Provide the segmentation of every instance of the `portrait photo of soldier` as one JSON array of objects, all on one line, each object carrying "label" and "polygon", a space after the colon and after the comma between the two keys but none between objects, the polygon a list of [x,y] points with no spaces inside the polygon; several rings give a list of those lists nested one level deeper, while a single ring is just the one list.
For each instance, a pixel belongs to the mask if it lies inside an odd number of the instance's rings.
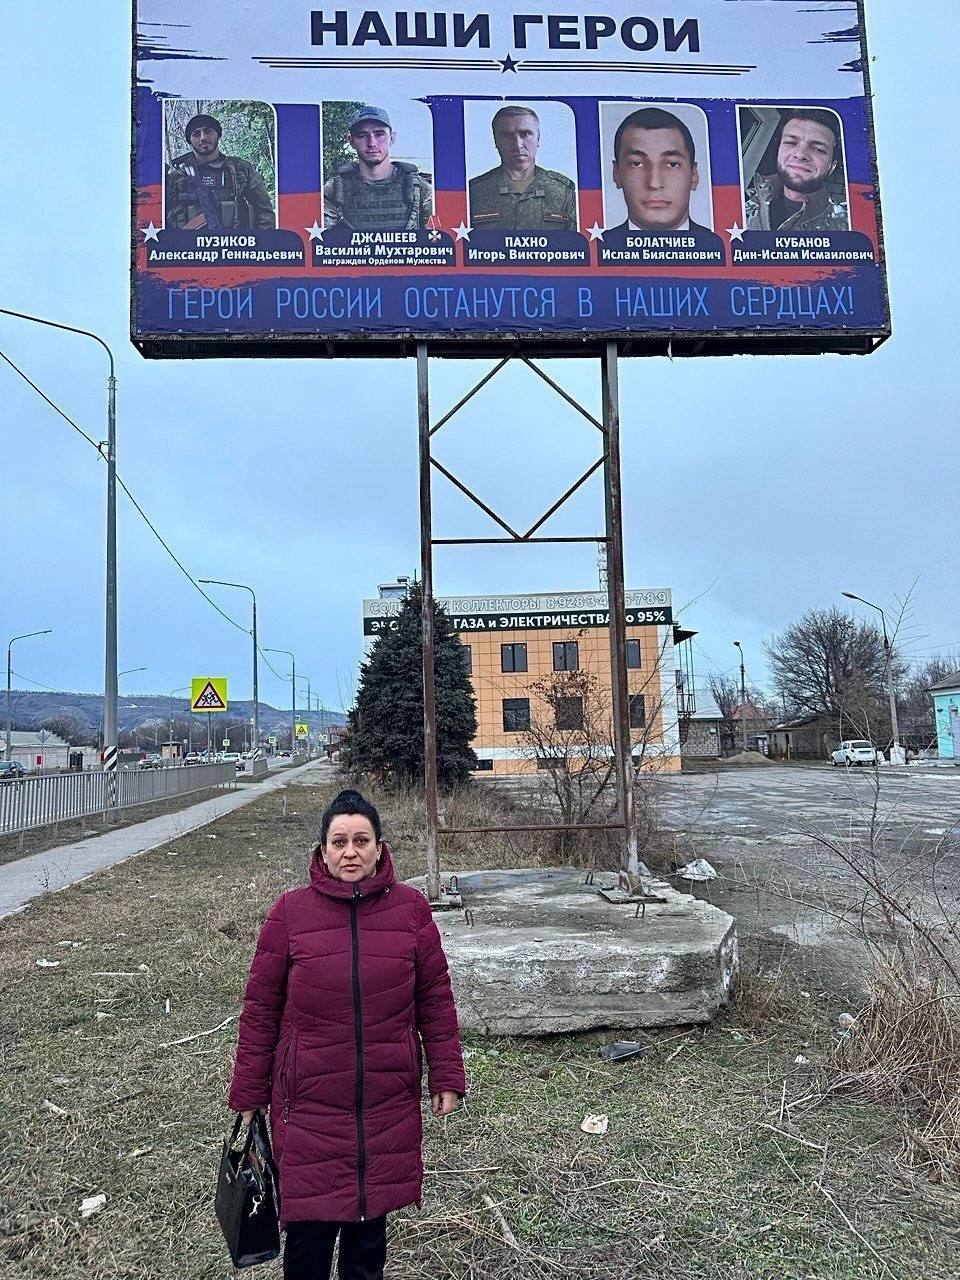
[{"label": "portrait photo of soldier", "polygon": [[384,231],[425,231],[433,212],[432,178],[417,162],[394,158],[398,135],[393,126],[390,113],[382,106],[356,105],[343,121],[344,104],[324,103],[324,181],[323,192],[324,228],[361,232]]},{"label": "portrait photo of soldier", "polygon": [[777,108],[750,105],[738,108],[746,229],[751,231],[814,232],[850,230],[849,209],[840,120],[833,111],[819,108]]},{"label": "portrait photo of soldier", "polygon": [[[709,179],[702,181],[700,159],[707,156],[706,122],[698,108],[646,106],[622,115],[614,130],[605,165],[604,188],[607,229],[603,241],[608,245],[630,233],[712,232],[705,219],[712,221],[712,203]],[[615,117],[605,111],[603,122],[606,137]],[[701,138],[695,139],[693,126],[697,128]],[[693,212],[695,201],[700,220]]]},{"label": "portrait photo of soldier", "polygon": [[[538,164],[542,135],[540,114],[530,106],[506,105],[496,111],[490,123],[493,145],[500,163],[469,180],[469,222],[477,230],[536,232],[549,231],[574,231],[578,229],[576,184],[565,173]],[[484,154],[490,154],[488,143]]]},{"label": "portrait photo of soldier", "polygon": [[275,229],[275,123],[272,109],[265,103],[191,103],[178,99],[165,102],[164,122],[167,158],[164,197],[164,226],[169,229],[195,231]]}]

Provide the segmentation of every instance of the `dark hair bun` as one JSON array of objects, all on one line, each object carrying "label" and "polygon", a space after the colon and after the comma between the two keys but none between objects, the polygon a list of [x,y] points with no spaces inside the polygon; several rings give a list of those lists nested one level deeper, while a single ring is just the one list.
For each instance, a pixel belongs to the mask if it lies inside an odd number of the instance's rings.
[{"label": "dark hair bun", "polygon": [[354,789],[344,789],[336,796],[325,811],[321,819],[320,840],[321,845],[325,845],[331,821],[335,816],[359,815],[369,819],[377,841],[381,841],[382,833],[380,816],[374,805]]}]

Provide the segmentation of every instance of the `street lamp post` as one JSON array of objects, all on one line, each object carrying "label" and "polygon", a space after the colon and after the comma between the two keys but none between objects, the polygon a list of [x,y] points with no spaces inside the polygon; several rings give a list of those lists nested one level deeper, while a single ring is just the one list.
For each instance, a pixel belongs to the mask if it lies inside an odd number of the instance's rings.
[{"label": "street lamp post", "polygon": [[259,712],[258,689],[258,651],[257,628],[257,609],[255,592],[249,585],[210,579],[199,579],[204,585],[219,585],[248,591],[252,598],[252,628],[253,652],[253,683],[254,753],[259,749]]},{"label": "street lamp post", "polygon": [[[309,726],[309,715],[311,703],[311,683],[309,677],[301,676],[297,678],[302,682],[306,683],[307,689],[307,726],[308,734],[306,747],[309,758],[310,749]],[[295,749],[295,745],[292,749]]]},{"label": "street lamp post", "polygon": [[[126,675],[147,670],[147,667],[142,666],[137,668],[127,669],[117,673],[117,683],[119,688],[119,680]],[[103,746],[104,722],[104,711],[103,704],[101,708],[100,731],[100,744],[101,751]],[[117,733],[117,739],[119,736],[119,727]],[[137,749],[135,744],[135,750]]]},{"label": "street lamp post", "polygon": [[741,747],[744,754],[747,750],[746,706],[745,667],[743,649],[740,641],[735,641],[733,645],[739,649],[740,657],[741,707],[740,705],[741,719]]},{"label": "street lamp post", "polygon": [[292,717],[291,726],[291,755],[295,747],[297,710],[296,712],[296,683],[297,679],[295,657],[291,651],[278,648],[264,648],[265,652],[285,654],[290,657],[292,670],[291,680],[292,696],[291,713]]},{"label": "street lamp post", "polygon": [[178,693],[191,691],[192,686],[184,686],[171,691],[168,695],[168,743],[172,745],[173,739],[172,735],[173,731],[173,698]]},{"label": "street lamp post", "polygon": [[892,652],[886,625],[885,613],[881,607],[851,592],[843,591],[842,596],[860,602],[880,613],[882,623],[885,658],[885,680],[888,695],[893,742],[891,753],[891,764],[903,764],[895,694],[893,683]]},{"label": "street lamp post", "polygon": [[318,692],[316,696],[317,732],[317,741],[318,753],[319,755],[322,744],[322,699]]},{"label": "street lamp post", "polygon": [[87,330],[7,308],[0,308],[2,314],[90,338],[103,348],[109,360],[109,373],[107,385],[107,440],[99,445],[99,451],[107,464],[106,570],[105,615],[105,691],[103,761],[103,770],[115,775],[117,768],[117,562],[116,535],[116,383],[114,358],[110,347],[99,335]]},{"label": "street lamp post", "polygon": [[11,693],[12,659],[11,655],[12,645],[18,640],[51,633],[53,629],[46,629],[13,637],[9,642],[7,649],[6,717],[5,759],[9,761],[12,757],[11,733],[12,729],[12,712]]}]

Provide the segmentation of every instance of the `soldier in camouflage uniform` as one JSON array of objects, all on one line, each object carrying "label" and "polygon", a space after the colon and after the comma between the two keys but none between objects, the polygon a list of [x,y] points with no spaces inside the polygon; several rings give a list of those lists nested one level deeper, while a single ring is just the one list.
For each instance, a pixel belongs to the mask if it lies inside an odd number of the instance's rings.
[{"label": "soldier in camouflage uniform", "polygon": [[165,193],[165,227],[178,230],[223,229],[275,229],[276,221],[273,204],[258,171],[245,159],[224,154],[219,147],[222,130],[220,122],[210,115],[197,115],[186,124],[185,133],[191,151],[173,159],[167,171]]},{"label": "soldier in camouflage uniform", "polygon": [[807,233],[850,229],[847,205],[832,197],[827,184],[841,162],[837,119],[831,112],[815,109],[799,109],[785,114],[778,145],[776,175],[756,174],[746,194],[745,202],[747,230]]},{"label": "soldier in camouflage uniform", "polygon": [[494,142],[501,159],[499,166],[471,180],[469,184],[470,223],[477,230],[522,231],[577,230],[576,188],[571,179],[558,172],[537,166],[536,157],[540,140],[539,118],[533,110],[518,106],[506,106],[497,111],[492,120]]},{"label": "soldier in camouflage uniform", "polygon": [[326,182],[323,189],[325,229],[341,228],[347,231],[420,231],[426,229],[433,212],[431,179],[410,163],[391,160],[389,153],[396,140],[387,112],[381,108],[368,106],[360,109],[351,117],[348,126],[350,144],[357,153],[357,161],[340,167],[335,175]]}]

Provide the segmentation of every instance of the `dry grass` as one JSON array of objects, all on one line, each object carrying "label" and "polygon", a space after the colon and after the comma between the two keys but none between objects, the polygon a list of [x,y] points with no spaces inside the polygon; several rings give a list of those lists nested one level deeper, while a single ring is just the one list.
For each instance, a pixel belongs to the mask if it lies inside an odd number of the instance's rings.
[{"label": "dry grass", "polygon": [[105,830],[115,830],[140,823],[159,816],[184,810],[213,797],[218,794],[226,794],[231,788],[208,787],[185,795],[161,799],[121,810],[109,827],[105,826],[102,813],[97,813],[42,826],[24,832],[22,842],[19,834],[0,836],[0,865],[15,861],[27,856],[103,834]]},{"label": "dry grass", "polygon": [[[425,1206],[392,1216],[390,1280],[870,1280],[884,1276],[954,1280],[958,1245],[956,1221],[896,1172],[899,1137],[887,1111],[841,1094],[793,1121],[791,1108],[810,1091],[809,1068],[793,1065],[798,1054],[816,1057],[816,1027],[833,1021],[824,1009],[812,1023],[767,1023],[758,1031],[738,1021],[647,1037],[642,1058],[613,1066],[598,1057],[599,1034],[535,1041],[467,1039],[470,1102],[442,1124],[427,1116]],[[49,898],[0,925],[0,1131],[0,1276],[5,1280],[207,1280],[230,1274],[211,1204],[240,997],[258,925],[275,896],[301,879],[328,791],[292,784],[283,796],[270,795],[206,828]],[[384,799],[384,820],[403,876],[422,872],[423,824],[404,796]],[[501,855],[498,838],[466,842],[447,859],[468,869]],[[584,1135],[578,1125],[586,1112],[606,1112],[611,1128],[603,1138]],[[101,1191],[108,1205],[99,1217],[80,1219],[80,1200]],[[466,794],[449,802],[458,821],[482,800]],[[60,960],[57,968],[37,969],[37,958]]]},{"label": "dry grass", "polygon": [[923,982],[897,962],[876,969],[869,1002],[841,1039],[836,1054],[836,1070],[829,1084],[832,1091],[857,1093],[902,1108],[904,1140],[903,1158],[908,1165],[920,1167],[936,1181],[956,1184],[960,1174],[960,995],[945,988],[942,978]]}]

